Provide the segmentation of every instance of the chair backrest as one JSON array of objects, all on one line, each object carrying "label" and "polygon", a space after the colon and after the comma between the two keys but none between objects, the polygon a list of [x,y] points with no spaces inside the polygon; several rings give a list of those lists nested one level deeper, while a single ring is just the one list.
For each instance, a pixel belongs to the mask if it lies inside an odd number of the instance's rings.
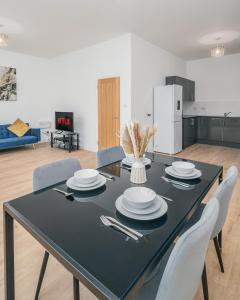
[{"label": "chair backrest", "polygon": [[228,169],[226,177],[218,187],[214,195],[218,200],[219,202],[219,214],[215,227],[213,231],[212,238],[213,238],[218,235],[218,234],[222,229],[226,220],[230,201],[232,196],[233,191],[237,181],[238,175],[238,171],[237,167],[233,166]]},{"label": "chair backrest", "polygon": [[57,161],[41,166],[37,168],[33,171],[33,191],[37,191],[47,187],[63,181],[73,176],[74,172],[82,168],[81,167],[79,160],[74,158],[69,158],[67,159]]},{"label": "chair backrest", "polygon": [[121,160],[125,157],[125,154],[122,147],[121,146],[118,146],[114,147],[108,148],[101,150],[100,149],[97,153],[97,168],[99,168]]},{"label": "chair backrest", "polygon": [[156,300],[192,300],[196,292],[200,282],[209,240],[216,222],[218,216],[219,206],[217,198],[213,198],[207,204],[202,214],[201,219],[181,236],[174,247],[170,256],[163,274],[157,294]]}]

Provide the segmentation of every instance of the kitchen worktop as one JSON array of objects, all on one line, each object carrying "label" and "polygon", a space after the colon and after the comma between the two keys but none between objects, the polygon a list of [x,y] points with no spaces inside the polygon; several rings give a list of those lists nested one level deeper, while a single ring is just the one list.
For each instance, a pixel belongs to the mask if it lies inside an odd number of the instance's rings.
[{"label": "kitchen worktop", "polygon": [[[192,118],[202,117],[215,118],[224,118],[224,115],[183,115],[184,120],[185,119]],[[240,116],[230,115],[231,116],[227,116],[227,118],[240,118]]]}]

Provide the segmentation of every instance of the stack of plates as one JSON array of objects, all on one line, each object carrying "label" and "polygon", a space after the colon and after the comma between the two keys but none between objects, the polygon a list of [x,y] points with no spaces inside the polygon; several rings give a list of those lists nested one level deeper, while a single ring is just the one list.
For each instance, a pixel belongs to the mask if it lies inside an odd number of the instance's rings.
[{"label": "stack of plates", "polygon": [[194,164],[189,162],[181,161],[177,161],[172,163],[172,166],[167,167],[165,170],[166,173],[171,176],[176,178],[188,180],[195,179],[201,177],[202,174],[200,170],[196,169]]},{"label": "stack of plates", "polygon": [[168,206],[165,200],[156,194],[153,190],[143,187],[133,187],[128,189],[117,199],[115,204],[118,211],[123,215],[129,218],[136,220],[140,220],[145,221],[157,219],[163,216],[167,212]]},{"label": "stack of plates", "polygon": [[66,183],[68,187],[74,190],[81,191],[88,191],[96,189],[102,186],[106,183],[106,179],[104,176],[100,175],[98,171],[93,169],[84,169],[78,171],[74,173],[74,176],[67,180],[67,183]]},{"label": "stack of plates", "polygon": [[[132,165],[136,160],[137,159],[133,156],[129,156],[125,157],[122,161],[123,164],[125,165],[132,166]],[[140,159],[142,160],[142,161],[145,166],[148,165],[152,164],[151,163],[151,160],[148,158],[144,157]]]}]

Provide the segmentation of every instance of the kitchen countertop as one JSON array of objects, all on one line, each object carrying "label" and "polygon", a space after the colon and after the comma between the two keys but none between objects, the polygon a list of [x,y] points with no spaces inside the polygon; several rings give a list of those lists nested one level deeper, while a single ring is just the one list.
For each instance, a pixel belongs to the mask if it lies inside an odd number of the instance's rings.
[{"label": "kitchen countertop", "polygon": [[[224,116],[222,115],[183,115],[184,120],[185,119],[192,118],[202,117],[215,118],[224,118]],[[231,116],[227,116],[227,118],[240,118],[240,116],[235,116],[229,115]]]}]

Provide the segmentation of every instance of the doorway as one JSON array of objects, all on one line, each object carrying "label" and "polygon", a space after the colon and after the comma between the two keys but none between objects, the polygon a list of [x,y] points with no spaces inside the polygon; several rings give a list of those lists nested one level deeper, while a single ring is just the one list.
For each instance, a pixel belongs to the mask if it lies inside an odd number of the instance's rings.
[{"label": "doorway", "polygon": [[102,149],[120,145],[120,140],[119,136],[120,130],[120,77],[115,77],[113,78],[107,78],[98,80],[98,149]]}]

